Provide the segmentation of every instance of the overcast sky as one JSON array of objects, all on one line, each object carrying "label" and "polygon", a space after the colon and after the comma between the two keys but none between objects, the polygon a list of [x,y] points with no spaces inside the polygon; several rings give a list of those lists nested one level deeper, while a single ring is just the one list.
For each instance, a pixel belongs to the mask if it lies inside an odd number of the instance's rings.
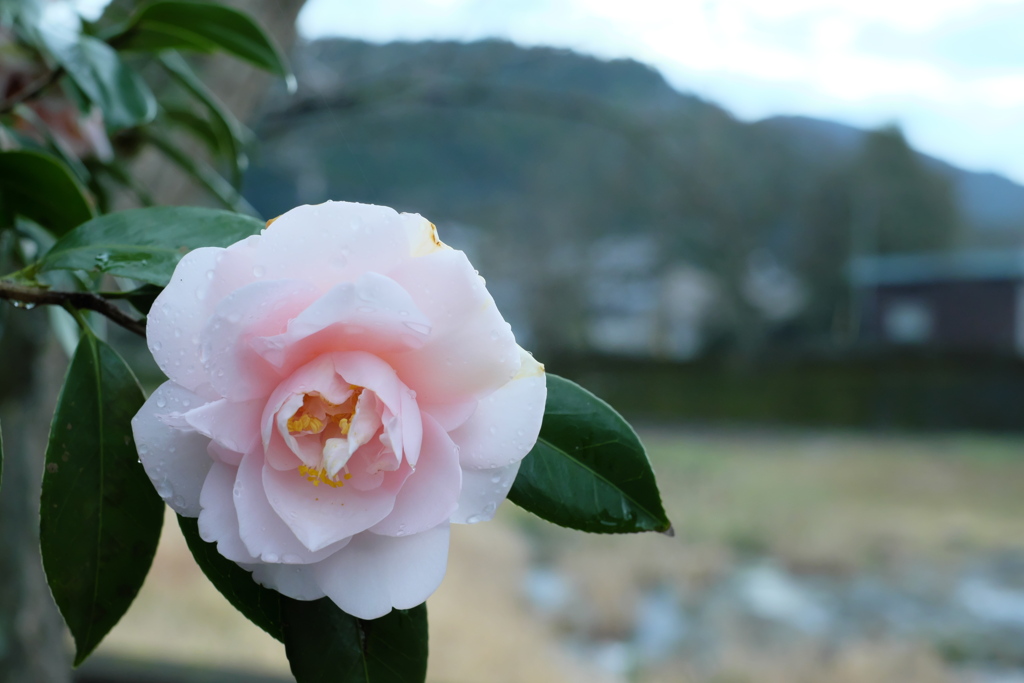
[{"label": "overcast sky", "polygon": [[309,0],[299,20],[299,31],[308,38],[339,35],[381,42],[394,40],[507,38],[519,44],[567,47],[602,57],[631,57],[656,66],[677,89],[698,93],[748,120],[779,114],[805,114],[867,127],[893,122],[901,124],[915,147],[965,167],[1000,172],[1024,184],[1024,2],[1001,0],[376,0]]}]

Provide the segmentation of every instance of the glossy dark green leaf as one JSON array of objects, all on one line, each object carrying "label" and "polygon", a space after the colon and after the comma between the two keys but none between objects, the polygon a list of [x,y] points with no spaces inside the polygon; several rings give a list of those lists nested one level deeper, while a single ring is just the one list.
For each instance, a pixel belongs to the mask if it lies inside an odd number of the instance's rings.
[{"label": "glossy dark green leaf", "polygon": [[122,62],[116,51],[103,41],[87,35],[81,35],[73,39],[63,33],[46,33],[44,38],[49,52],[67,73],[74,83],[88,99],[102,109],[106,126],[114,130],[137,126],[151,121],[156,113],[156,100],[149,88],[138,74]]},{"label": "glossy dark green leaf", "polygon": [[128,609],[145,579],[157,546],[163,519],[163,505],[139,462],[129,422],[144,402],[142,390],[128,367],[112,348],[86,331],[80,341],[68,371],[51,426],[40,506],[40,537],[43,565],[53,597],[76,642],[75,665],[83,661]]},{"label": "glossy dark green leaf", "polygon": [[3,471],[3,447],[2,430],[0,430],[0,489],[2,489]]},{"label": "glossy dark green leaf", "polygon": [[212,52],[222,50],[278,76],[290,78],[290,73],[281,52],[259,25],[243,12],[215,3],[176,1],[162,1],[149,4],[140,9],[120,35],[112,37],[110,41],[120,49],[156,52],[172,49]]},{"label": "glossy dark green leaf", "polygon": [[0,199],[5,215],[23,215],[57,235],[62,235],[93,217],[93,211],[80,184],[64,164],[54,157],[41,152],[19,150],[0,153]]},{"label": "glossy dark green leaf", "polygon": [[425,604],[409,610],[394,610],[380,619],[365,621],[346,614],[327,598],[309,602],[283,599],[284,642],[291,669],[298,683],[422,683],[426,677],[428,649],[428,624]]},{"label": "glossy dark green leaf", "polygon": [[44,271],[57,269],[105,272],[159,286],[166,286],[176,265],[183,255],[192,249],[205,246],[227,246],[248,236],[259,233],[265,224],[257,219],[230,212],[196,207],[151,207],[129,210],[102,216],[80,226],[61,238],[41,259],[40,269]]},{"label": "glossy dark green leaf", "polygon": [[235,563],[223,557],[216,549],[216,544],[204,541],[199,535],[197,519],[178,515],[178,522],[187,544],[198,565],[217,590],[242,614],[277,640],[284,641],[284,634],[282,628],[282,601],[288,600],[276,592],[261,586],[252,579],[252,574],[241,568]]},{"label": "glossy dark green leaf", "polygon": [[537,443],[524,460],[508,498],[530,512],[561,526],[597,533],[626,533],[646,531],[668,532],[671,526],[662,505],[654,474],[642,444],[630,425],[609,405],[575,383],[552,374],[547,374],[548,395],[543,423]]},{"label": "glossy dark green leaf", "polygon": [[232,182],[236,188],[240,186],[241,176],[248,162],[243,150],[246,138],[251,134],[194,73],[184,59],[177,53],[169,52],[160,56],[159,61],[178,84],[188,92],[206,108],[210,118],[209,123],[216,138],[219,151],[229,163],[231,172]]}]

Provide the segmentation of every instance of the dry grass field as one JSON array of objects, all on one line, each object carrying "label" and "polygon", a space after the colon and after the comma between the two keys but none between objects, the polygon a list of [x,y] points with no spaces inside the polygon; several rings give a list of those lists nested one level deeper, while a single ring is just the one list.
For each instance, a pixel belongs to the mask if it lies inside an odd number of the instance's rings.
[{"label": "dry grass field", "polygon": [[[781,682],[896,683],[963,681],[931,644],[914,640],[862,640],[826,651],[812,643],[791,642],[780,648],[752,647],[723,624],[713,663],[690,648],[624,673],[606,665],[609,649],[581,650],[572,643],[613,643],[629,639],[639,602],[651,587],[662,586],[678,595],[699,597],[746,557],[768,557],[791,572],[844,577],[910,564],[940,567],[955,566],[976,556],[1024,547],[1024,439],[961,435],[905,436],[829,432],[647,429],[644,433],[677,537],[654,535],[619,537],[586,535],[550,527],[506,503],[493,523],[455,529],[448,576],[428,604],[431,626],[431,683],[515,683],[632,682],[770,683]],[[154,568],[136,604],[99,649],[105,655],[199,664],[288,675],[282,646],[234,612],[196,569],[173,520],[169,516]],[[551,568],[571,586],[572,610],[550,611],[530,599],[526,588],[532,567]]]}]

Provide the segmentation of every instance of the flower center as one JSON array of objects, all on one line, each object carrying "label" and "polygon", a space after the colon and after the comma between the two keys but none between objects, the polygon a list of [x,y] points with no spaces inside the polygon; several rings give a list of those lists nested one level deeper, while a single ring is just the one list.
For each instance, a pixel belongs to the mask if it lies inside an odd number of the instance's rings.
[{"label": "flower center", "polygon": [[360,443],[349,443],[349,436],[363,390],[361,386],[349,385],[352,392],[341,404],[332,403],[317,392],[304,394],[303,403],[287,421],[287,428],[292,437],[319,437],[322,455],[319,467],[299,466],[298,473],[316,486],[323,483],[334,488],[344,486],[344,481],[352,478],[346,463]]},{"label": "flower center", "polygon": [[323,463],[319,468],[314,469],[304,465],[300,466],[298,469],[299,474],[303,476],[315,486],[319,486],[321,482],[333,488],[344,487],[344,480],[351,479],[353,475],[348,472],[344,472],[341,476],[342,480],[338,480],[329,476]]}]

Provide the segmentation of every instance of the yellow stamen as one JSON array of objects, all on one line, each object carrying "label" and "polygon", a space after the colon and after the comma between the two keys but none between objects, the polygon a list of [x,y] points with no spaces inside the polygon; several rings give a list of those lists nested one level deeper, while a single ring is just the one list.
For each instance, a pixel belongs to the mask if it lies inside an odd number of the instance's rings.
[{"label": "yellow stamen", "polygon": [[323,468],[315,469],[303,465],[298,468],[299,473],[315,486],[319,486],[322,482],[333,488],[344,487],[344,482],[331,479]]},{"label": "yellow stamen", "polygon": [[296,434],[305,432],[310,433],[318,433],[322,431],[324,426],[321,420],[313,416],[306,414],[299,415],[298,412],[288,420],[287,425],[289,432]]},{"label": "yellow stamen", "polygon": [[334,419],[341,431],[342,436],[347,436],[349,432],[351,425],[351,418],[343,415],[335,415]]}]

